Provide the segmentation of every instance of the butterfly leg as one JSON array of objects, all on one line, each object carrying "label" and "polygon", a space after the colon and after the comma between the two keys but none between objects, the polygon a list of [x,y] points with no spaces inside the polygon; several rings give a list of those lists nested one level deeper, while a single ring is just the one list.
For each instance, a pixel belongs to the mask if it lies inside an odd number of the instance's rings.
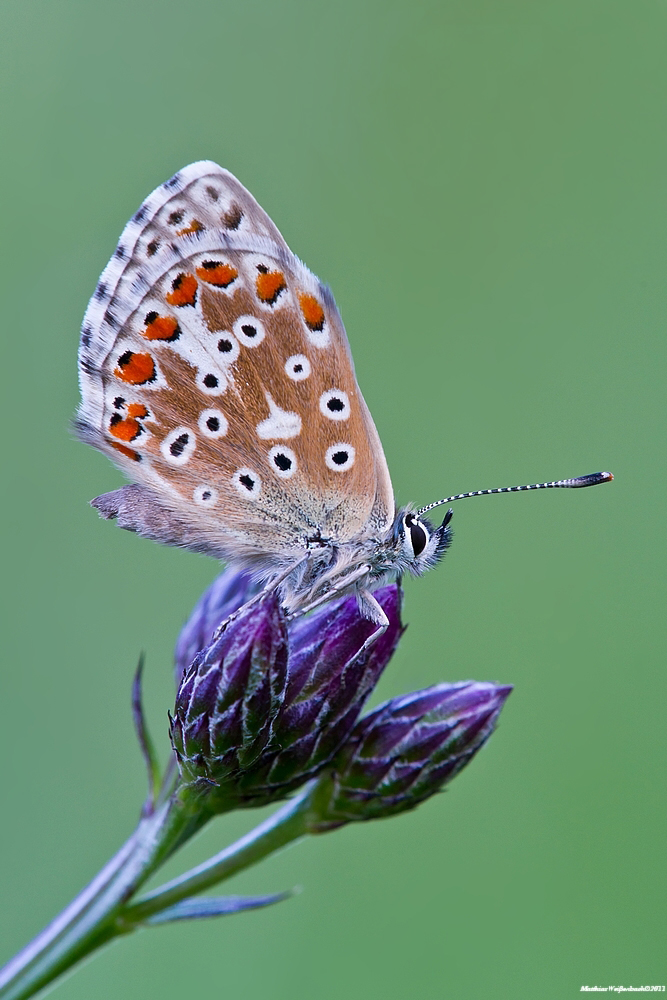
[{"label": "butterfly leg", "polygon": [[248,601],[225,619],[217,628],[214,633],[211,641],[217,640],[230,623],[234,621],[241,613],[245,612],[248,608],[261,601],[265,596],[273,591],[283,583],[290,575],[295,570],[311,558],[311,553],[307,552],[306,554],[293,564],[286,570],[273,579]]},{"label": "butterfly leg", "polygon": [[371,568],[368,564],[363,566],[358,567],[346,577],[344,577],[337,582],[329,584],[328,590],[309,604],[304,607],[299,609],[288,616],[288,620],[305,615],[331,600],[338,594],[346,589],[359,579],[367,575]]},{"label": "butterfly leg", "polygon": [[389,620],[382,607],[372,594],[367,590],[361,590],[357,595],[359,610],[363,617],[373,622],[378,626],[374,632],[366,639],[361,648],[358,655],[365,653],[384,633],[389,625]]}]

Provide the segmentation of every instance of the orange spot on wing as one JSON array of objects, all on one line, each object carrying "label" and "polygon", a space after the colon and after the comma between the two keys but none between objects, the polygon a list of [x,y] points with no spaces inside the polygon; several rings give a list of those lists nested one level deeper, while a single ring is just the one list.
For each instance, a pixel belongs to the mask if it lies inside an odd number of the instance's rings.
[{"label": "orange spot on wing", "polygon": [[127,413],[129,417],[136,418],[144,418],[148,416],[148,409],[142,403],[130,403],[127,407]]},{"label": "orange spot on wing", "polygon": [[181,229],[176,232],[176,236],[182,236],[195,233],[201,231],[205,228],[203,224],[198,220],[194,218],[188,227]]},{"label": "orange spot on wing", "polygon": [[196,278],[192,274],[184,273],[179,273],[172,283],[172,291],[166,295],[166,301],[171,305],[177,306],[194,305],[198,286]]},{"label": "orange spot on wing", "polygon": [[268,304],[273,304],[286,286],[284,275],[278,271],[259,273],[256,282],[257,294],[261,301]]},{"label": "orange spot on wing", "polygon": [[304,319],[310,330],[317,331],[321,331],[324,325],[325,315],[321,305],[315,297],[309,294],[299,294],[299,301]]},{"label": "orange spot on wing", "polygon": [[115,376],[128,383],[138,385],[153,381],[156,374],[155,364],[151,355],[147,353],[139,353],[128,351],[119,358],[118,365],[113,372]]},{"label": "orange spot on wing", "polygon": [[138,421],[132,417],[119,419],[116,413],[111,419],[109,430],[110,434],[122,441],[130,442],[136,438],[141,432],[141,427]]},{"label": "orange spot on wing", "polygon": [[156,317],[146,324],[146,329],[142,332],[142,336],[149,340],[159,340],[168,341],[177,339],[180,333],[180,329],[177,320],[172,317],[164,317],[153,313],[148,315]]},{"label": "orange spot on wing", "polygon": [[126,457],[134,461],[141,461],[141,455],[135,451],[129,448],[122,444],[115,442],[111,442],[112,446],[118,451]]},{"label": "orange spot on wing", "polygon": [[225,288],[231,284],[238,276],[238,271],[230,265],[213,261],[205,261],[202,265],[196,269],[197,276],[204,281],[212,285]]}]

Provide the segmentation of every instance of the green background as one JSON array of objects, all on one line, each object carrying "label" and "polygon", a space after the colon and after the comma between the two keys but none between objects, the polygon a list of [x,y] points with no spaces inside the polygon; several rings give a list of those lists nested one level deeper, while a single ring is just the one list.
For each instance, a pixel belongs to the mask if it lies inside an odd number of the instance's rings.
[{"label": "green background", "polygon": [[[235,172],[275,220],[293,249],[333,288],[348,329],[361,385],[382,436],[399,501],[427,502],[443,494],[612,469],[617,481],[597,490],[479,499],[455,508],[455,544],[440,569],[407,587],[408,632],[376,695],[383,698],[445,679],[494,679],[516,685],[495,737],[448,791],[405,817],[358,826],[299,844],[230,882],[231,892],[265,892],[302,884],[303,894],[268,911],[144,932],[109,949],[58,987],[61,1000],[199,996],[317,1000],[574,997],[583,985],[665,984],[664,526],[665,232],[667,10],[652,0],[369,2],[120,2],[4,0],[0,14],[3,389],[3,615],[0,959],[10,956],[74,895],[132,830],[145,787],[131,726],[128,692],[138,653],[146,649],[148,714],[166,755],[166,712],[172,701],[170,650],[190,607],[218,570],[212,560],[160,547],[100,521],[86,502],[122,482],[109,462],[67,435],[77,399],[75,355],[81,314],[126,220],[150,191],[188,161],[211,157]],[[220,820],[185,851],[178,865],[205,857],[260,818],[247,813]]]}]

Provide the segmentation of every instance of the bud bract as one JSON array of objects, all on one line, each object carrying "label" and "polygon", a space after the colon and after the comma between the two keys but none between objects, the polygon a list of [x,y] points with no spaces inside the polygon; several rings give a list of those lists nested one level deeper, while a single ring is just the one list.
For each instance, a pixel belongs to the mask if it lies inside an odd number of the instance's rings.
[{"label": "bud bract", "polygon": [[374,595],[389,619],[389,627],[367,650],[363,648],[366,641],[377,629],[376,625],[361,616],[355,597],[335,601],[307,618],[295,621],[289,628],[289,654],[285,695],[273,725],[275,753],[265,755],[248,782],[269,796],[279,791],[283,794],[297,787],[324,767],[349,736],[367,699],[395,650],[403,630],[400,620],[401,591],[395,584],[376,591]]},{"label": "bud bract", "polygon": [[177,754],[184,780],[202,791],[208,787],[218,789],[225,803],[234,799],[234,787],[240,774],[252,767],[272,741],[272,725],[284,696],[287,677],[287,628],[278,597],[274,593],[250,607],[231,623],[218,639],[195,657],[179,688],[171,730],[172,743]]},{"label": "bud bract", "polygon": [[313,794],[309,828],[311,832],[322,832],[352,821],[387,817],[413,808],[440,789],[468,763],[493,732],[501,709],[512,687],[478,682],[460,682],[455,684],[441,684],[387,702],[359,721],[349,739],[335,758],[332,768],[322,776]]},{"label": "bud bract", "polygon": [[[209,808],[218,812],[234,807],[260,805],[281,798],[327,766],[353,730],[364,703],[394,651],[403,630],[400,621],[400,590],[395,584],[374,592],[389,619],[389,628],[366,649],[365,643],[378,627],[360,615],[355,597],[336,600],[307,618],[288,623],[276,593],[269,594],[240,613],[211,644],[196,655],[179,687],[171,733],[183,781],[205,797]],[[219,623],[218,611],[224,602],[211,600],[215,615],[207,613],[206,594],[195,610],[180,649],[191,648],[215,619],[214,629]]]}]

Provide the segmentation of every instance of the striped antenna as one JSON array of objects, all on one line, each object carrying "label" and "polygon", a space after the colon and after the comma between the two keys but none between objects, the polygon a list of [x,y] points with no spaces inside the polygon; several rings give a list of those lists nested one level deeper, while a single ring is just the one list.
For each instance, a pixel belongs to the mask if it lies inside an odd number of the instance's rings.
[{"label": "striped antenna", "polygon": [[421,508],[415,514],[419,517],[434,508],[458,500],[476,496],[526,491],[531,490],[561,488],[583,488],[614,480],[611,472],[599,472],[571,479],[527,485],[489,489],[459,494],[445,498]]}]

